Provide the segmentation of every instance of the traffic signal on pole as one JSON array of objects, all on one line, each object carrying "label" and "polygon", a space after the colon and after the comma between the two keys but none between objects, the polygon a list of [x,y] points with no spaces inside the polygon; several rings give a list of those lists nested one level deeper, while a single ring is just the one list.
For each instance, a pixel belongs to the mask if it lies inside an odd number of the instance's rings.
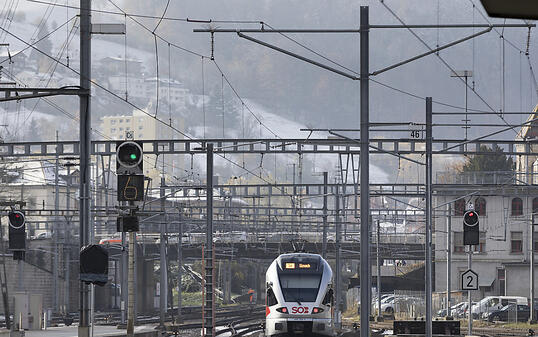
[{"label": "traffic signal on pole", "polygon": [[80,252],[80,281],[87,283],[95,284],[103,287],[108,281],[108,251],[100,245],[92,244],[82,248]]},{"label": "traffic signal on pole", "polygon": [[116,171],[117,175],[143,175],[143,151],[141,142],[132,141],[120,141],[116,143]]},{"label": "traffic signal on pole", "polygon": [[[117,201],[127,201],[132,202],[144,200],[144,186],[143,163],[143,153],[142,142],[130,140],[118,141],[116,144],[116,153],[117,193]],[[119,216],[117,219],[117,231],[122,232],[135,232],[139,230],[139,223],[138,218],[135,213],[136,209],[131,209],[132,212],[127,216]],[[130,203],[129,208],[134,204]]]},{"label": "traffic signal on pole", "polygon": [[120,232],[138,232],[139,230],[139,221],[137,216],[119,216],[117,219],[117,231]]},{"label": "traffic signal on pole", "polygon": [[[8,213],[9,225],[8,235],[9,237],[9,250],[16,251],[26,251],[26,235],[25,216],[23,212],[19,211],[11,211]],[[17,256],[21,256],[18,253]]]},{"label": "traffic signal on pole", "polygon": [[463,237],[464,245],[479,245],[479,219],[478,215],[475,210],[471,210],[465,212],[463,219],[464,235]]}]

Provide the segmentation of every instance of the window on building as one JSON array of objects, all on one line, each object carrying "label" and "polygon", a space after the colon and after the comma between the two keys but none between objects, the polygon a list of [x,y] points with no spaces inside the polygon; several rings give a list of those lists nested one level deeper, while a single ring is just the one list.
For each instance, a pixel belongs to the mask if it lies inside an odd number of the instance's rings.
[{"label": "window on building", "polygon": [[523,243],[523,233],[521,232],[511,232],[511,253],[522,253]]},{"label": "window on building", "polygon": [[111,119],[110,122],[112,125],[116,124],[116,120],[115,119]]},{"label": "window on building", "polygon": [[535,230],[534,236],[534,240],[533,247],[534,252],[538,252],[538,231]]},{"label": "window on building", "polygon": [[463,216],[465,212],[466,204],[465,199],[459,199],[454,202],[454,206],[455,216]]},{"label": "window on building", "polygon": [[516,197],[512,199],[511,208],[511,215],[514,216],[519,216],[523,215],[523,202],[521,198],[517,197]]},{"label": "window on building", "polygon": [[123,119],[119,119],[119,123],[123,123]]},{"label": "window on building", "polygon": [[130,127],[126,127],[125,129],[126,131],[130,131]]},{"label": "window on building", "polygon": [[497,278],[499,286],[499,295],[501,296],[505,296],[505,269],[497,269]]},{"label": "window on building", "polygon": [[478,197],[475,201],[475,203],[474,207],[479,216],[485,216],[486,214],[486,201],[483,197]]},{"label": "window on building", "polygon": [[116,128],[111,128],[110,132],[111,130],[111,133],[115,133],[116,132]]},{"label": "window on building", "polygon": [[126,123],[130,123],[130,119],[126,119],[125,122]]},{"label": "window on building", "polygon": [[454,249],[454,253],[464,253],[465,251],[465,247],[463,243],[463,232],[454,232],[453,241]]},{"label": "window on building", "polygon": [[119,131],[123,131],[123,128],[121,127],[120,126]]},{"label": "window on building", "polygon": [[534,198],[533,197],[532,204],[532,212],[536,214],[538,214],[538,197]]},{"label": "window on building", "polygon": [[143,126],[141,125],[137,128],[140,130],[144,129],[143,128]]}]

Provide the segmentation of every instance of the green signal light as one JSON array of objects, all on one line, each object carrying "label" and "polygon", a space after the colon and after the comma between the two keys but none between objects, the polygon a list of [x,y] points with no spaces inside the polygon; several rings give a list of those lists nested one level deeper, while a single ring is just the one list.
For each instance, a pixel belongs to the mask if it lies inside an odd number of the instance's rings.
[{"label": "green signal light", "polygon": [[134,160],[137,158],[136,154],[131,154],[130,157],[133,161]]}]

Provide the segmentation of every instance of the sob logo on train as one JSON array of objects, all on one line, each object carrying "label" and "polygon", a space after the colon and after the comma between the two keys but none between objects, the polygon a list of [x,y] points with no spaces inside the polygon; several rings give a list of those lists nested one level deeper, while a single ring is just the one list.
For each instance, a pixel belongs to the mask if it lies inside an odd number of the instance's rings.
[{"label": "sob logo on train", "polygon": [[309,312],[309,308],[307,307],[292,307],[291,313],[294,314],[308,314]]}]

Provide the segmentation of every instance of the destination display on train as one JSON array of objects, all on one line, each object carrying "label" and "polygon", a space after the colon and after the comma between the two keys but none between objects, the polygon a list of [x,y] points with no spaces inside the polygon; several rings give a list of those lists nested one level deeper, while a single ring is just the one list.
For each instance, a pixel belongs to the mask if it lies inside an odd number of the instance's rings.
[{"label": "destination display on train", "polygon": [[286,262],[285,265],[285,269],[314,269],[316,268],[316,264],[308,262]]}]

